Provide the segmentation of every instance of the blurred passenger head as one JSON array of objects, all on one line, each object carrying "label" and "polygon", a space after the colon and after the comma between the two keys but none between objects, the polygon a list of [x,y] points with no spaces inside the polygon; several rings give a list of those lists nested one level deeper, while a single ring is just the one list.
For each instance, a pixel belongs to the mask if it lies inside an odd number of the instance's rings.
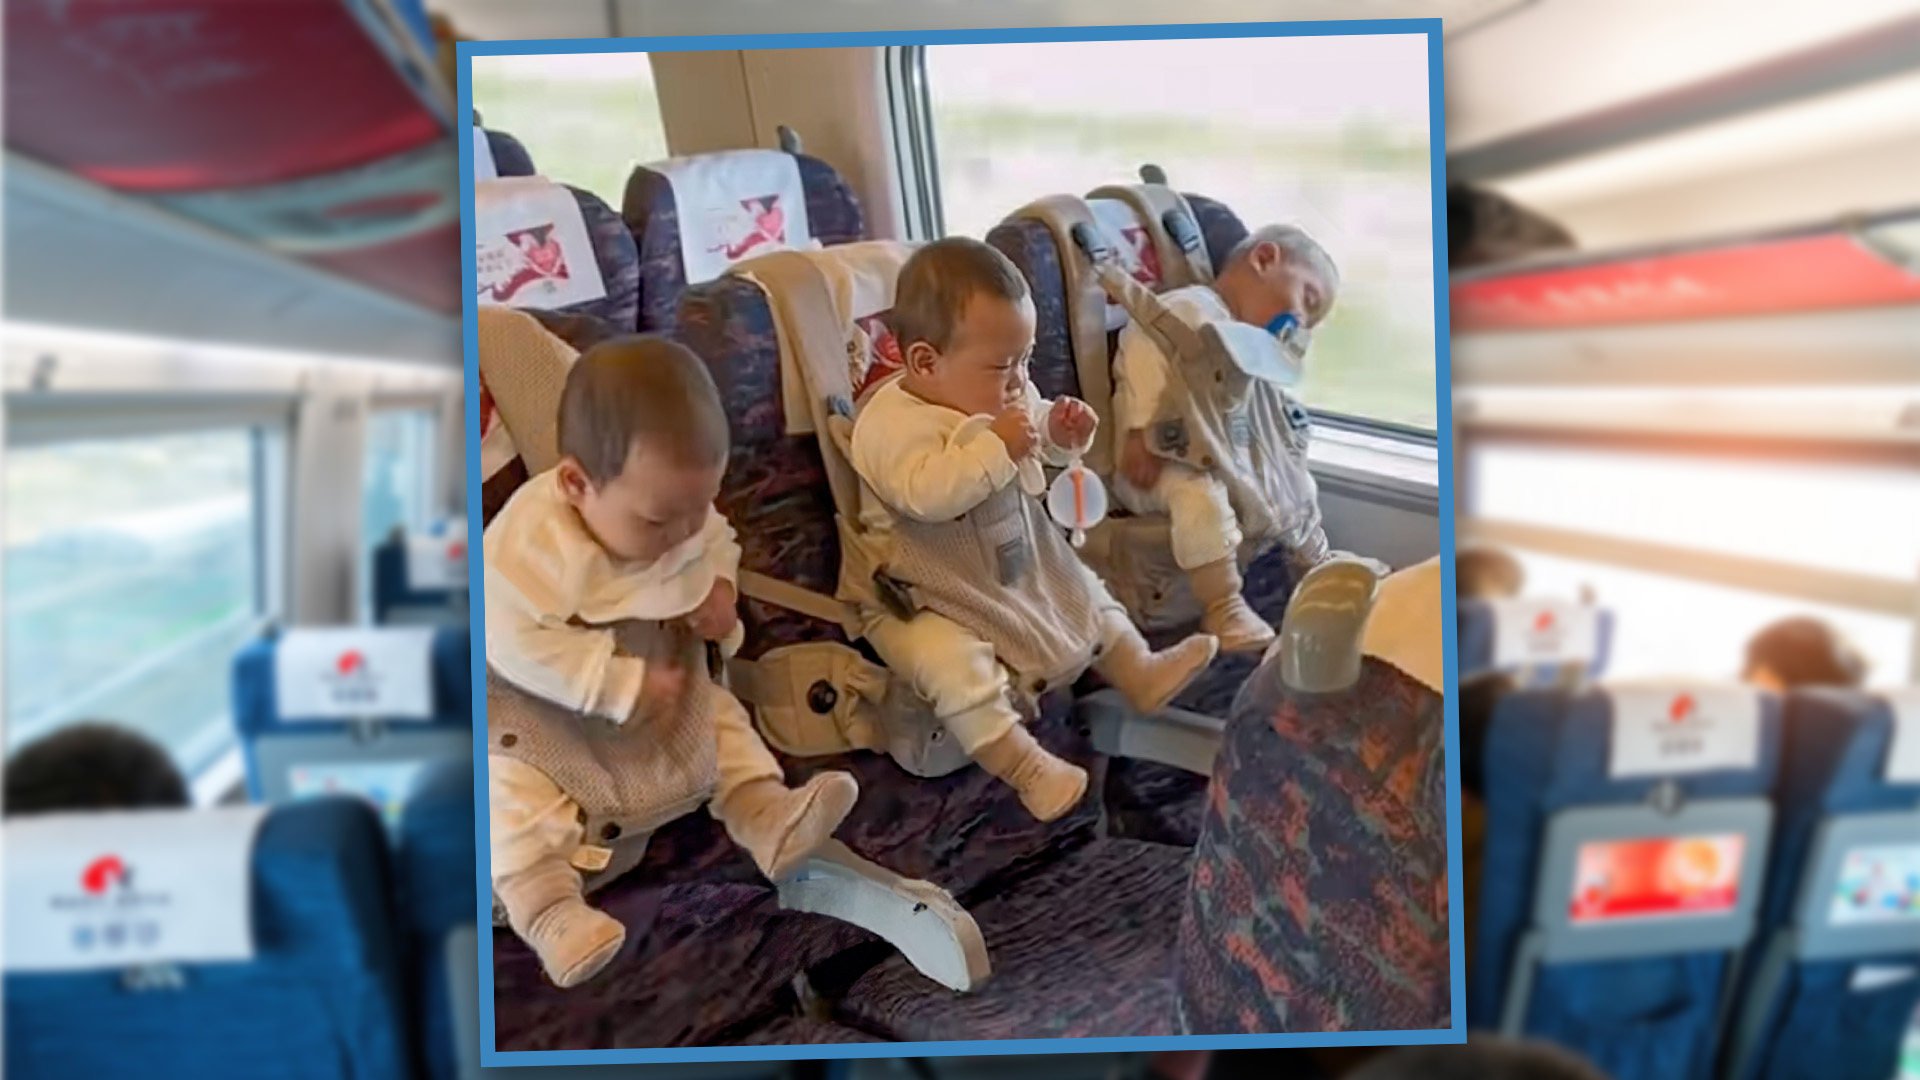
[{"label": "blurred passenger head", "polygon": [[1477,547],[1457,551],[1455,564],[1456,592],[1459,599],[1509,599],[1519,596],[1524,587],[1526,574],[1516,558],[1504,551],[1493,548]]},{"label": "blurred passenger head", "polygon": [[928,243],[913,253],[900,272],[891,323],[902,350],[907,388],[923,400],[970,415],[996,415],[1024,401],[1037,319],[1026,281],[1007,256],[979,240],[955,236]]},{"label": "blurred passenger head", "polygon": [[1577,247],[1574,236],[1559,223],[1492,190],[1456,182],[1447,189],[1447,221],[1450,270],[1456,272],[1510,261],[1546,252],[1567,251]]},{"label": "blurred passenger head", "polygon": [[1609,1080],[1600,1070],[1564,1049],[1542,1043],[1510,1041],[1476,1036],[1466,1045],[1409,1048],[1385,1053],[1348,1074],[1347,1080]]},{"label": "blurred passenger head", "polygon": [[1805,687],[1831,687],[1854,688],[1863,684],[1867,675],[1867,663],[1857,649],[1825,621],[1810,617],[1792,617],[1770,624],[1748,641],[1742,680],[1760,688],[1778,693]]},{"label": "blurred passenger head", "polygon": [[1338,269],[1329,253],[1305,231],[1295,226],[1276,224],[1261,227],[1239,242],[1229,253],[1215,281],[1216,288],[1237,320],[1264,327],[1283,314],[1292,314],[1304,326],[1315,327],[1332,308],[1341,283]]},{"label": "blurred passenger head", "polygon": [[6,763],[4,782],[4,810],[7,817],[89,810],[127,810],[191,806],[189,786],[164,748],[136,731],[105,722],[85,722],[65,727],[19,748]]},{"label": "blurred passenger head", "polygon": [[558,429],[560,487],[595,540],[615,559],[649,564],[700,531],[717,496],[730,449],[728,421],[717,388],[702,361],[683,345],[658,337],[628,336],[595,344],[570,367],[562,395]]}]

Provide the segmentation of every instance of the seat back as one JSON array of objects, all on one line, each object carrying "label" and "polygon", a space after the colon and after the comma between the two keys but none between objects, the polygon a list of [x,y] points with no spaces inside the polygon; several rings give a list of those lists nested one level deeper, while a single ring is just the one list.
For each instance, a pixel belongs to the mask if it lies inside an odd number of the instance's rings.
[{"label": "seat back", "polygon": [[[405,797],[422,765],[437,761],[471,762],[472,702],[468,629],[446,628],[380,628],[344,631],[319,639],[314,631],[290,631],[262,636],[239,651],[234,664],[234,717],[244,755],[250,799],[275,803],[338,790],[371,800],[391,825],[397,825]],[[338,649],[338,669],[324,674],[329,681],[320,693],[333,694],[338,704],[316,703],[313,693],[283,703],[294,674],[281,672],[283,663],[306,663],[310,643]],[[391,693],[403,685],[417,691],[423,681],[426,690],[401,712],[382,712],[377,704],[362,711],[353,702],[354,695],[368,692]],[[292,639],[301,655],[290,659],[286,647]],[[425,663],[426,671],[407,670],[403,665]],[[425,651],[417,647],[420,635],[430,636]]]},{"label": "seat back", "polygon": [[387,626],[422,625],[468,625],[468,589],[466,540],[464,532],[443,527],[430,532],[412,533],[397,529],[374,550],[372,596],[374,623]]},{"label": "seat back", "polygon": [[1604,1072],[1622,1079],[1708,1076],[1736,961],[1753,936],[1772,817],[1768,796],[1780,762],[1780,703],[1775,697],[1740,687],[1647,684],[1642,686],[1518,692],[1495,709],[1485,747],[1486,830],[1469,1003],[1471,1023],[1558,1042],[1591,1057]]},{"label": "seat back", "polygon": [[1506,674],[1521,688],[1552,686],[1571,675],[1576,681],[1596,679],[1602,675],[1609,660],[1615,619],[1611,611],[1590,605],[1541,597],[1500,601],[1464,598],[1457,604],[1459,628],[1459,671],[1462,682],[1490,674]]},{"label": "seat back", "polygon": [[[778,332],[766,293],[751,280],[733,273],[687,290],[675,333],[705,361],[721,393],[731,425],[732,451],[717,506],[737,530],[743,550],[741,568],[823,593],[834,594],[839,582],[840,542],[826,468],[815,434],[788,435]],[[850,769],[861,784],[861,799],[836,835],[858,853],[900,874],[934,881],[966,903],[967,891],[1041,851],[1085,840],[1098,825],[1098,807],[1091,798],[1059,821],[1042,825],[1025,812],[1012,790],[972,765],[936,780],[910,777],[883,753],[857,752],[834,756],[787,760],[790,778],[825,769]],[[750,598],[741,607],[746,636],[740,655],[751,660],[778,646],[810,641],[846,641],[839,626]],[[1054,751],[1091,767],[1096,759],[1085,737],[1067,722],[1065,702],[1049,699],[1035,734]]]},{"label": "seat back", "polygon": [[1451,1022],[1444,702],[1440,695],[1381,659],[1366,657],[1355,685],[1339,693],[1303,694],[1284,685],[1277,654],[1251,677],[1232,711],[1210,783],[1180,935],[1179,984],[1183,1029],[1191,1035],[1446,1027]]},{"label": "seat back", "polygon": [[420,770],[402,811],[397,845],[397,930],[407,941],[409,994],[422,1062],[430,1080],[456,1080],[463,1075],[462,1064],[472,1053],[458,1045],[456,1034],[463,1022],[457,1012],[477,1009],[479,984],[470,978],[477,962],[475,811],[472,762],[442,760]]},{"label": "seat back", "polygon": [[[691,285],[713,280],[725,266],[779,246],[835,245],[862,239],[866,234],[862,208],[850,185],[828,163],[807,154],[768,150],[738,150],[678,158],[637,166],[629,178],[621,213],[639,254],[641,283],[638,328],[662,331],[675,325],[681,294]],[[805,231],[791,228],[796,211],[767,200],[792,199],[797,188],[804,213]]]},{"label": "seat back", "polygon": [[[6,1074],[18,1080],[60,1080],[75,1076],[187,1075],[202,1080],[248,1080],[268,1076],[302,1080],[400,1080],[412,1076],[397,940],[391,923],[388,865],[380,826],[369,809],[352,800],[328,797],[270,809],[253,837],[251,907],[253,959],[242,962],[156,964],[130,970],[112,967],[44,973],[8,972],[5,983]],[[138,890],[141,880],[137,866],[124,887]],[[182,811],[175,812],[189,829],[196,811]]]},{"label": "seat back", "polygon": [[1738,1022],[1729,1037],[1729,1074],[1739,1080],[1809,1075],[1882,1078],[1894,1074],[1905,1029],[1920,998],[1920,752],[1920,690],[1877,694],[1819,689],[1794,692],[1786,698],[1781,776],[1776,791],[1779,819],[1762,920],[1764,946],[1749,966]]},{"label": "seat back", "polygon": [[536,176],[504,176],[475,184],[477,302],[589,315],[624,329],[633,329],[638,316],[640,267],[634,242],[620,218],[604,201],[590,192]]}]

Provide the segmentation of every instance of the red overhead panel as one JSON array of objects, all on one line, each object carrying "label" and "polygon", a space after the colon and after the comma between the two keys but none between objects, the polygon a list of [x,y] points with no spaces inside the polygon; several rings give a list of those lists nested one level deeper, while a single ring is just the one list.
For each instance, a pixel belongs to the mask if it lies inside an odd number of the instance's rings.
[{"label": "red overhead panel", "polygon": [[6,5],[6,138],[10,150],[373,287],[447,312],[458,310],[456,148],[446,121],[395,60],[402,52],[372,8],[379,0],[14,0]]},{"label": "red overhead panel", "polygon": [[1920,302],[1920,277],[1847,229],[1830,228],[1610,258],[1484,272],[1456,280],[1451,289],[1451,324],[1456,332],[1549,329],[1818,311]]}]

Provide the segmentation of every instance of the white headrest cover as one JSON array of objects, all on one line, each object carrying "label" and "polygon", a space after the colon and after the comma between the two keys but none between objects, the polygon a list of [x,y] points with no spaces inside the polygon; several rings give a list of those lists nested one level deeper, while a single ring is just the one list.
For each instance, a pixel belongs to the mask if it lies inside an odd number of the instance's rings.
[{"label": "white headrest cover", "polygon": [[431,652],[434,629],[426,627],[384,627],[376,628],[301,628],[284,632],[275,651],[276,711],[284,721],[333,720],[376,718],[384,720],[430,720],[433,716]]},{"label": "white headrest cover", "polygon": [[268,807],[251,805],[212,809],[66,814],[9,819],[4,826],[7,851],[6,964],[8,971],[33,972],[73,971],[163,963],[243,962],[255,955],[251,913],[252,856],[255,838]]}]

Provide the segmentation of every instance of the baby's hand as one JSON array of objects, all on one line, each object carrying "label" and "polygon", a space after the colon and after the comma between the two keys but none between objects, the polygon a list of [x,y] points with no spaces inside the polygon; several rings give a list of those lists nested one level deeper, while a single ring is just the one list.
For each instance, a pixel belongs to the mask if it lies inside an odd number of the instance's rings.
[{"label": "baby's hand", "polygon": [[1048,416],[1049,438],[1055,447],[1071,452],[1082,451],[1089,445],[1097,423],[1096,415],[1084,401],[1071,397],[1061,397],[1054,401]]},{"label": "baby's hand", "polygon": [[1146,443],[1144,430],[1135,429],[1129,432],[1122,449],[1120,466],[1122,473],[1135,488],[1142,491],[1150,490],[1157,482],[1163,467],[1163,461],[1151,452]]},{"label": "baby's hand", "polygon": [[721,641],[729,635],[737,622],[736,591],[732,583],[723,578],[717,578],[705,601],[686,617],[689,628],[706,641]]},{"label": "baby's hand", "polygon": [[671,654],[663,654],[648,659],[643,678],[640,697],[635,712],[639,716],[661,716],[671,713],[687,690],[688,672],[681,657]]},{"label": "baby's hand", "polygon": [[1025,458],[1032,450],[1038,436],[1030,415],[1021,407],[1016,406],[1000,413],[990,425],[990,430],[1005,443],[1010,457],[1016,462]]}]

